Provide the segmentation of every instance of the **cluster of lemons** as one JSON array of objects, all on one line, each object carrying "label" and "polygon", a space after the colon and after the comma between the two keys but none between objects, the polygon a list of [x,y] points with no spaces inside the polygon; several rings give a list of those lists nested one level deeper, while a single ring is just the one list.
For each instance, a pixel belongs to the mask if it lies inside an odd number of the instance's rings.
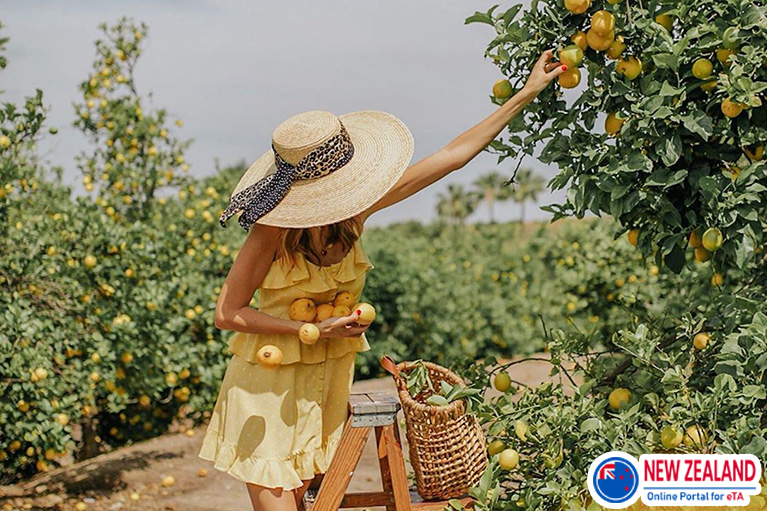
[{"label": "cluster of lemons", "polygon": [[[319,304],[308,298],[300,298],[293,301],[289,309],[289,316],[292,320],[305,322],[298,330],[299,341],[307,345],[313,345],[321,338],[321,332],[316,324],[333,317],[343,317],[351,315],[353,310],[356,317],[356,323],[360,325],[369,325],[374,321],[376,314],[375,309],[371,304],[363,302],[356,303],[352,294],[347,291],[343,291],[335,296],[332,302]],[[279,348],[273,345],[264,345],[257,353],[257,361],[263,368],[275,368],[282,364],[283,354]]]}]

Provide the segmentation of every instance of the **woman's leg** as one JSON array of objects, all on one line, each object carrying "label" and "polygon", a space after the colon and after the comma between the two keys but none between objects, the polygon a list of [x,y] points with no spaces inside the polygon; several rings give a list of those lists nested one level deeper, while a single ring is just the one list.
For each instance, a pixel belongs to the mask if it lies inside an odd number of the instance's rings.
[{"label": "woman's leg", "polygon": [[269,488],[252,484],[246,483],[249,495],[254,511],[297,511],[295,495],[294,491],[284,491],[280,489]]},{"label": "woman's leg", "polygon": [[303,510],[303,498],[310,485],[312,482],[312,480],[304,480],[302,486],[294,490],[293,490],[295,497],[296,505],[298,510],[301,511]]}]

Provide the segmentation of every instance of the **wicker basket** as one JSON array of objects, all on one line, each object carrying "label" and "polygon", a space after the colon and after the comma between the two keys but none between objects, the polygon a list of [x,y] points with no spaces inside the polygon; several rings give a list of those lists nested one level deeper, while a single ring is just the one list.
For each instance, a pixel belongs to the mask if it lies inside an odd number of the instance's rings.
[{"label": "wicker basket", "polygon": [[[382,360],[382,365],[394,378],[406,420],[406,434],[409,445],[410,461],[415,473],[416,484],[419,495],[426,500],[455,498],[463,496],[477,483],[487,466],[486,444],[483,432],[474,416],[466,414],[466,404],[462,398],[442,407],[425,404],[430,395],[429,391],[422,392],[414,398],[409,393],[402,373],[406,374],[417,365],[412,362],[396,363],[386,355]],[[465,385],[464,381],[452,371],[431,362],[423,362],[433,386],[444,380],[453,385]]]}]

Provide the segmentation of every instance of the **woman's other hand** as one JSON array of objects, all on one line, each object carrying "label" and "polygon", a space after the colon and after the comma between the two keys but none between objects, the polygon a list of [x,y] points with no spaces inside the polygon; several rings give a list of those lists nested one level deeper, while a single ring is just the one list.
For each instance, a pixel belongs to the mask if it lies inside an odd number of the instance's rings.
[{"label": "woman's other hand", "polygon": [[320,331],[320,338],[342,338],[359,336],[368,329],[369,325],[360,325],[357,323],[359,316],[354,312],[348,316],[336,317],[332,317],[322,321],[317,324]]},{"label": "woman's other hand", "polygon": [[523,88],[526,91],[535,96],[548,86],[549,83],[567,70],[567,66],[555,61],[550,61],[553,57],[553,50],[546,50],[539,58],[535,64]]}]

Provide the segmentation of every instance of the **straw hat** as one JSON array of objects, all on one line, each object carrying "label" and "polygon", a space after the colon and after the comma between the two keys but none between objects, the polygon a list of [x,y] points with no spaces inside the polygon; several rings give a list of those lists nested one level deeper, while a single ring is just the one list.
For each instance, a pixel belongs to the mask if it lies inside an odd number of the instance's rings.
[{"label": "straw hat", "polygon": [[226,221],[240,211],[239,223],[247,232],[253,223],[290,228],[301,228],[332,224],[352,217],[364,211],[380,199],[397,181],[408,166],[413,154],[414,144],[412,135],[404,123],[391,114],[380,111],[359,111],[337,116],[327,111],[308,111],[290,117],[275,129],[272,136],[272,149],[264,154],[249,167],[233,190],[228,206],[218,220],[226,228]]}]

